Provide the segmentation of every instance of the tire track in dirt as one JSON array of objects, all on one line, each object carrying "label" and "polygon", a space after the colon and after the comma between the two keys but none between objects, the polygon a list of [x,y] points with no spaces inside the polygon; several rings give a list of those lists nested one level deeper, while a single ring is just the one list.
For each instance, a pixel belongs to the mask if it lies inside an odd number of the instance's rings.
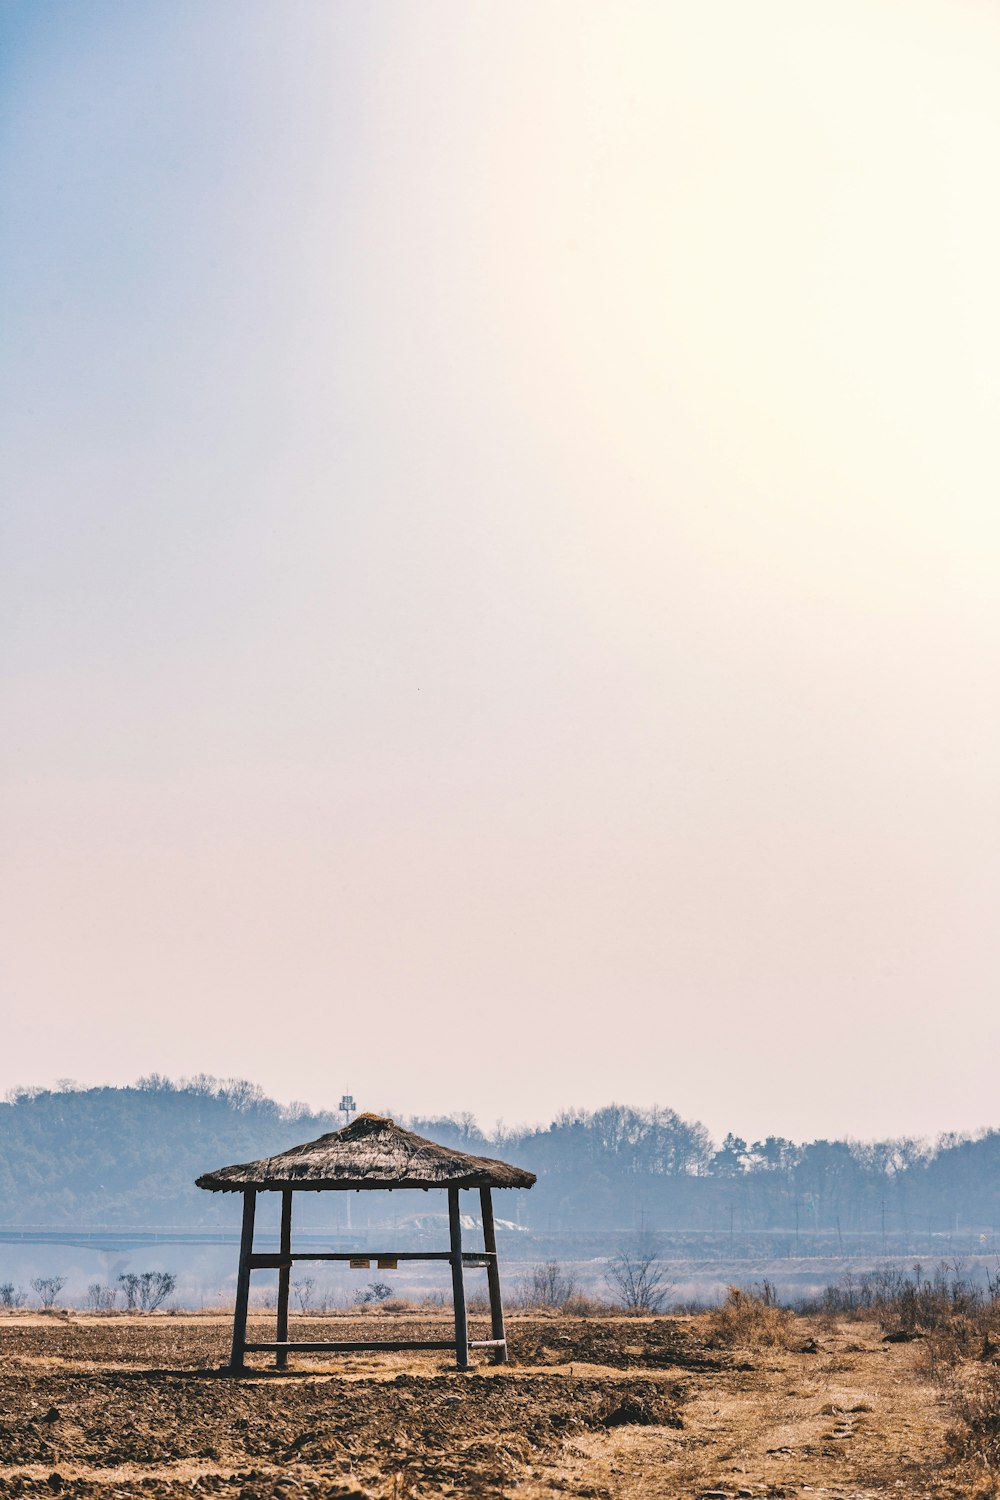
[{"label": "tire track in dirt", "polygon": [[534,1474],[514,1491],[519,1500],[538,1500],[555,1492],[603,1500],[779,1500],[884,1500],[967,1500],[967,1494],[941,1466],[948,1417],[936,1389],[915,1377],[912,1350],[889,1347],[850,1328],[821,1338],[819,1353],[806,1355],[771,1351],[756,1355],[757,1369],[719,1372],[714,1378],[696,1377],[690,1382],[682,1430],[628,1429],[576,1438],[565,1446],[561,1461],[550,1474]]}]

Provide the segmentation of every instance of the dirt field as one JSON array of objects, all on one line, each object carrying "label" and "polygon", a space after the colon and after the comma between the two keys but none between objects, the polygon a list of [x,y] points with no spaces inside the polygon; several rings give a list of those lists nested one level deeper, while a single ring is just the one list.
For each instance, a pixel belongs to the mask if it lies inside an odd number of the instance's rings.
[{"label": "dirt field", "polygon": [[[966,1500],[974,1489],[944,1464],[944,1433],[952,1420],[937,1387],[920,1378],[917,1345],[883,1343],[873,1326],[797,1324],[792,1352],[712,1349],[704,1319],[565,1319],[514,1316],[508,1328],[514,1364],[458,1373],[437,1354],[314,1356],[282,1376],[259,1369],[236,1381],[217,1373],[227,1354],[228,1326],[222,1318],[174,1316],[98,1318],[15,1314],[0,1319],[0,1495],[167,1496],[324,1497],[554,1497],[799,1497],[808,1500],[864,1500],[877,1496]],[[376,1319],[379,1337],[447,1337],[447,1315],[401,1315]],[[374,1335],[371,1321],[294,1319],[292,1337],[348,1339]],[[272,1337],[271,1324],[259,1324],[259,1338]]]}]

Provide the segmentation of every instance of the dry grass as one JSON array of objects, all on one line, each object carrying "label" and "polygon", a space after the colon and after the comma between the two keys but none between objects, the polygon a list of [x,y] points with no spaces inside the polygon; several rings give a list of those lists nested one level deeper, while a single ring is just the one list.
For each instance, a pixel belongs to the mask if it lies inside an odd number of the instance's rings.
[{"label": "dry grass", "polygon": [[844,1313],[859,1321],[876,1323],[886,1342],[913,1340],[915,1374],[943,1388],[943,1402],[955,1421],[947,1435],[947,1453],[961,1471],[969,1499],[1000,1496],[1000,1296],[1000,1273],[987,1279],[985,1287],[965,1275],[961,1261],[942,1262],[928,1275],[918,1263],[909,1276],[896,1267],[884,1266],[862,1276],[847,1276],[839,1286],[827,1288],[820,1303],[829,1319]]},{"label": "dry grass", "polygon": [[958,1422],[947,1434],[947,1447],[952,1458],[964,1466],[975,1489],[969,1493],[984,1497],[1000,1495],[1000,1370],[991,1366],[965,1372],[965,1379],[956,1381],[951,1397],[951,1407]]},{"label": "dry grass", "polygon": [[792,1311],[777,1304],[773,1289],[766,1282],[754,1291],[730,1285],[724,1304],[704,1316],[706,1325],[710,1331],[710,1342],[720,1347],[749,1349],[768,1348],[788,1349],[795,1335],[796,1317]]},{"label": "dry grass", "polygon": [[838,1284],[827,1287],[819,1300],[807,1308],[811,1312],[824,1311],[840,1317],[845,1314],[878,1320],[886,1333],[930,1333],[939,1329],[964,1330],[969,1337],[981,1337],[1000,1326],[1000,1274],[988,1278],[985,1286],[966,1275],[961,1260],[940,1263],[928,1274],[920,1263],[914,1264],[911,1276],[893,1264],[878,1266],[864,1274],[847,1273]]},{"label": "dry grass", "polygon": [[1000,1273],[987,1279],[985,1286],[965,1275],[961,1261],[941,1262],[930,1274],[917,1262],[911,1275],[892,1265],[879,1266],[865,1274],[847,1273],[840,1283],[827,1287],[819,1299],[801,1307],[822,1325],[832,1325],[844,1317],[877,1324],[887,1341],[918,1341],[923,1373],[948,1385],[958,1365],[975,1358],[990,1359],[1000,1348]]}]

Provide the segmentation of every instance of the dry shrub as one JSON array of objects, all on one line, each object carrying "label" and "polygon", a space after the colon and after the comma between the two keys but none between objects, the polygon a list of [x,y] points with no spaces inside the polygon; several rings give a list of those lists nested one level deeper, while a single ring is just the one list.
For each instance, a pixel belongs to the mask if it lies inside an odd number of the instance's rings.
[{"label": "dry shrub", "polygon": [[884,1264],[864,1273],[847,1272],[839,1283],[827,1287],[818,1301],[807,1306],[810,1312],[825,1312],[835,1316],[848,1315],[878,1320],[886,1331],[927,1333],[935,1329],[959,1329],[960,1325],[975,1326],[980,1338],[1000,1311],[1000,1276],[987,1275],[985,1287],[966,1275],[962,1261],[940,1262],[929,1275],[920,1263],[914,1264],[912,1277],[896,1266]]},{"label": "dry shrub", "polygon": [[618,1310],[601,1297],[582,1291],[572,1274],[564,1274],[556,1262],[546,1262],[533,1267],[530,1275],[514,1285],[507,1302],[515,1310],[546,1317],[558,1314],[582,1318],[607,1317]]},{"label": "dry shrub", "polygon": [[724,1303],[707,1315],[710,1342],[718,1346],[752,1348],[767,1347],[788,1348],[796,1316],[791,1311],[778,1305],[773,1287],[766,1281],[754,1290],[730,1286]]},{"label": "dry shrub", "polygon": [[603,1299],[580,1292],[576,1293],[566,1301],[561,1310],[565,1314],[576,1317],[585,1318],[605,1318],[613,1315],[617,1310]]},{"label": "dry shrub", "polygon": [[920,1339],[924,1372],[932,1378],[947,1379],[960,1362],[982,1352],[986,1357],[1000,1336],[1000,1274],[987,1273],[985,1287],[966,1274],[962,1261],[940,1262],[929,1275],[919,1263],[914,1264],[912,1277],[896,1266],[880,1265],[865,1274],[847,1273],[838,1285],[827,1287],[818,1303],[809,1307],[835,1319],[844,1315],[878,1322],[887,1338],[899,1340],[906,1338]]},{"label": "dry shrub", "polygon": [[986,1493],[997,1494],[1000,1477],[1000,1371],[995,1366],[975,1371],[967,1385],[958,1388],[954,1397],[954,1408],[960,1424],[947,1433],[948,1450],[953,1458],[983,1471],[990,1482],[990,1489]]},{"label": "dry shrub", "polygon": [[571,1272],[565,1272],[560,1263],[554,1260],[536,1263],[514,1288],[511,1300],[514,1306],[524,1311],[539,1311],[545,1309],[555,1309],[565,1311],[568,1303],[576,1297],[578,1290],[575,1278]]},{"label": "dry shrub", "polygon": [[921,1359],[925,1373],[932,1379],[947,1379],[954,1368],[965,1360],[980,1353],[988,1336],[982,1318],[957,1313],[952,1319],[934,1324],[927,1333],[921,1333]]}]

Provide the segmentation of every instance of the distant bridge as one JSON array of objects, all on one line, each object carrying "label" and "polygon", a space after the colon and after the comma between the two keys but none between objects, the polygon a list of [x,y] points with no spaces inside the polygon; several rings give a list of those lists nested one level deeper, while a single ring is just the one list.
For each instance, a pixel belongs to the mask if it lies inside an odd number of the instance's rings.
[{"label": "distant bridge", "polygon": [[[104,1251],[136,1250],[166,1245],[199,1247],[239,1245],[239,1231],[193,1229],[181,1227],[143,1228],[108,1226],[54,1228],[41,1226],[0,1227],[0,1244],[47,1245],[60,1245]],[[354,1248],[355,1236],[346,1236],[340,1233],[305,1232],[297,1236],[301,1242],[332,1248]],[[262,1232],[256,1237],[263,1244],[279,1246],[279,1235]]]}]

